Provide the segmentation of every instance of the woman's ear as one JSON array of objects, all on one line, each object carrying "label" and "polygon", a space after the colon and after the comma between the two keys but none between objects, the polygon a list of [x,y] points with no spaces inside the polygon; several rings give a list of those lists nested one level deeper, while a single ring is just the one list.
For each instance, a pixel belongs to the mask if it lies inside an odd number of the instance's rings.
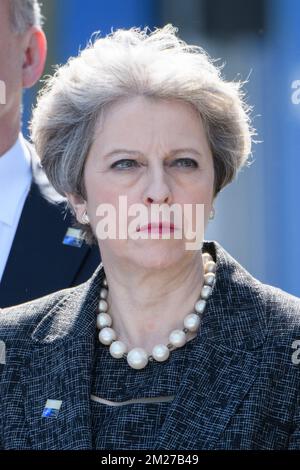
[{"label": "woman's ear", "polygon": [[84,220],[84,216],[87,210],[86,203],[82,196],[74,194],[68,193],[66,193],[66,196],[69,202],[72,207],[75,214],[76,218],[79,223],[85,223]]}]

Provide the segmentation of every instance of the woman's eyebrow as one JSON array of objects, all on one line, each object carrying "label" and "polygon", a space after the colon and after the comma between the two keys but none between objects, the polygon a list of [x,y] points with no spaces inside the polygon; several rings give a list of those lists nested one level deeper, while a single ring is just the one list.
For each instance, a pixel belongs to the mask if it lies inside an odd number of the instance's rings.
[{"label": "woman's eyebrow", "polygon": [[135,150],[121,149],[115,149],[105,154],[104,157],[105,159],[119,154],[124,154],[124,153],[128,154],[137,155],[144,155],[140,152]]},{"label": "woman's eyebrow", "polygon": [[198,156],[202,157],[204,155],[198,150],[193,148],[187,147],[189,148],[180,148],[172,150],[169,153],[170,156],[174,156],[181,153],[191,153]]},{"label": "woman's eyebrow", "polygon": [[[145,155],[141,152],[137,150],[123,149],[113,149],[113,150],[105,154],[104,157],[105,159],[114,156],[121,154],[129,154],[137,156],[140,155],[140,156],[144,156]],[[171,157],[181,153],[191,153],[198,156],[202,157],[203,156],[201,152],[200,151],[193,148],[177,148],[179,149],[174,149],[168,152],[166,156],[171,156]]]}]

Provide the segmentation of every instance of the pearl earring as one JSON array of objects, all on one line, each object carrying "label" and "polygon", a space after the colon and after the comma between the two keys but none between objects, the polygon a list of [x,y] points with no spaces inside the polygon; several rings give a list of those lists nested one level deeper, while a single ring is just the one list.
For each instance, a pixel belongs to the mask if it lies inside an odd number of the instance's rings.
[{"label": "pearl earring", "polygon": [[89,224],[90,221],[88,216],[87,211],[85,211],[81,219],[81,223],[84,224]]},{"label": "pearl earring", "polygon": [[209,218],[210,220],[214,219],[215,214],[215,210],[214,207],[213,207],[210,213]]}]

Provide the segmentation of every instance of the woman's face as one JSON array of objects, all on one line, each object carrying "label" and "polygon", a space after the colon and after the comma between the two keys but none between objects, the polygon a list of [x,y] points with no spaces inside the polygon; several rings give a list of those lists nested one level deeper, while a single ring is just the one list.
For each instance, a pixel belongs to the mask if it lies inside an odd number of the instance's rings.
[{"label": "woman's face", "polygon": [[[94,233],[101,217],[96,215],[98,206],[104,203],[110,204],[116,209],[117,221],[120,213],[119,204],[119,196],[126,196],[127,209],[133,204],[142,204],[149,218],[143,222],[151,222],[150,210],[153,204],[160,205],[164,203],[168,205],[177,204],[182,208],[184,204],[191,204],[195,210],[195,204],[204,204],[204,226],[206,226],[213,201],[214,168],[212,155],[205,134],[203,125],[200,117],[191,105],[175,100],[155,100],[144,97],[137,97],[117,102],[110,106],[96,127],[95,138],[86,161],[84,175],[87,200],[85,205]],[[134,240],[130,237],[98,240],[103,257],[110,256],[114,259],[121,258],[147,268],[160,268],[167,267],[182,260],[184,256],[192,256],[196,252],[186,250],[186,237],[175,239],[171,229],[169,239],[163,239],[161,232],[152,240],[153,233],[145,230],[143,239]],[[128,216],[128,223],[137,217]]]}]

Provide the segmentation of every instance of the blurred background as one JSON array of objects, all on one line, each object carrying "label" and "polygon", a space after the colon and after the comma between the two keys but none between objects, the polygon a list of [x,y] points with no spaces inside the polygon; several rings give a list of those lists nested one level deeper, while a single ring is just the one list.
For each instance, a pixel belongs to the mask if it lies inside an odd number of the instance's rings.
[{"label": "blurred background", "polygon": [[[253,105],[253,124],[258,133],[253,149],[252,164],[241,171],[235,182],[221,192],[215,205],[216,213],[206,232],[206,239],[216,240],[253,275],[263,282],[277,286],[300,297],[300,219],[299,215],[300,193],[300,0],[72,0],[43,0],[42,5],[49,50],[45,75],[53,74],[55,64],[63,64],[71,55],[77,55],[79,49],[85,47],[93,32],[97,31],[104,35],[118,28],[141,27],[148,26],[152,29],[170,23],[178,27],[180,37],[190,43],[200,45],[214,58],[220,59],[219,64],[224,63],[223,75],[228,79],[249,80],[245,88],[248,103]],[[24,133],[27,134],[27,125],[39,86],[25,93],[24,108]]]}]

